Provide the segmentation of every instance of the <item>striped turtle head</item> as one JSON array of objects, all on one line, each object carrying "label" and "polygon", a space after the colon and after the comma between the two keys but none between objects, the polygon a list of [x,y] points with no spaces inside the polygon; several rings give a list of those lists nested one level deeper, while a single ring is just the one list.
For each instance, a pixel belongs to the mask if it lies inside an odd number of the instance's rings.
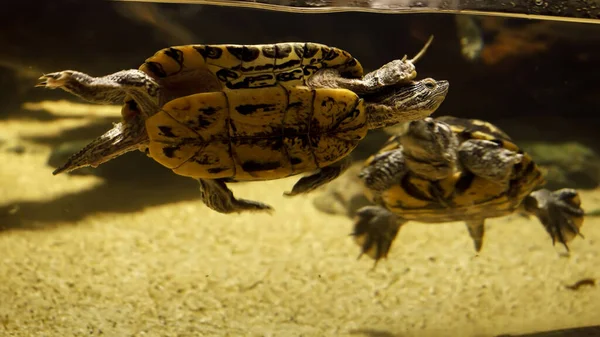
[{"label": "striped turtle head", "polygon": [[425,78],[425,79],[404,84],[384,88],[375,94],[365,96],[365,100],[367,104],[368,120],[370,129],[374,129],[396,125],[402,123],[419,120],[429,116],[436,111],[445,99],[449,89],[449,82],[445,80],[435,80],[431,78]]},{"label": "striped turtle head", "polygon": [[429,180],[436,180],[441,179],[447,176],[454,170],[457,156],[458,145],[458,139],[448,124],[434,120],[433,118],[428,117],[421,120],[413,121],[409,124],[408,129],[405,134],[400,137],[399,141],[403,147],[403,151],[407,167],[413,172]]}]

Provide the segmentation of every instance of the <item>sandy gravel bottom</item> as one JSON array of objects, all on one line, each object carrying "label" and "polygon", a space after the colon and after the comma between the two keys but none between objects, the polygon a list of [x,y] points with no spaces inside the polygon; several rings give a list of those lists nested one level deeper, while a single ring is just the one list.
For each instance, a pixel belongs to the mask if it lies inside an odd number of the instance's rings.
[{"label": "sandy gravel bottom", "polygon": [[[372,270],[372,262],[366,258],[357,261],[358,248],[348,236],[352,225],[348,218],[320,213],[311,205],[313,196],[284,198],[282,192],[290,189],[297,178],[266,182],[231,185],[236,196],[267,202],[276,208],[275,214],[220,215],[209,210],[197,199],[195,181],[173,177],[173,183],[159,183],[154,179],[110,182],[94,176],[51,175],[52,168],[45,164],[52,148],[47,140],[60,141],[60,131],[82,126],[101,116],[114,116],[119,110],[104,110],[62,102],[29,108],[53,110],[55,118],[0,121],[0,198],[0,336],[372,336],[489,336],[600,324],[600,288],[586,285],[575,291],[564,287],[584,278],[600,278],[600,224],[597,218],[588,218],[583,228],[585,239],[575,239],[568,257],[561,246],[553,247],[541,224],[517,216],[489,220],[483,253],[476,257],[463,224],[429,225],[409,222],[403,229],[389,257]],[[600,206],[600,190],[581,193],[585,209],[594,209]],[[23,110],[23,116],[38,114],[43,110]]]}]

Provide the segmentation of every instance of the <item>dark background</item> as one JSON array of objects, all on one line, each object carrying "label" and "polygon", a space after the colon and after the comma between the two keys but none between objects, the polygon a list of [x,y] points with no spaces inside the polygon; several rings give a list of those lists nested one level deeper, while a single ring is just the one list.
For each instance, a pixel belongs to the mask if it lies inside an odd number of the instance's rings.
[{"label": "dark background", "polygon": [[[527,116],[543,119],[560,117],[576,121],[573,136],[595,136],[596,116],[600,107],[598,78],[600,74],[600,25],[550,22],[542,22],[533,20],[489,18],[497,21],[498,29],[483,31],[487,48],[502,51],[498,44],[513,42],[513,49],[523,49],[523,54],[512,54],[492,64],[480,61],[470,61],[462,57],[453,14],[402,14],[392,15],[364,13],[297,14],[241,8],[209,6],[157,4],[162,18],[187,29],[195,43],[267,43],[287,40],[314,41],[337,46],[347,50],[360,60],[366,69],[373,69],[388,61],[406,54],[412,55],[419,50],[428,36],[434,34],[435,40],[425,57],[417,64],[420,78],[429,77],[450,80],[450,93],[437,114],[451,114],[498,121]],[[144,22],[142,18],[150,16],[126,3],[98,1],[55,0],[47,2],[31,1],[12,2],[0,11],[0,59],[16,68],[25,68],[38,74],[70,68],[101,75],[125,68],[137,68],[143,60],[157,50],[179,42],[160,31],[164,24]],[[69,98],[64,93],[32,88],[35,78],[17,79],[13,69],[0,67],[3,118],[11,118],[11,111],[23,101],[47,98]],[[553,131],[543,130],[545,137],[565,139],[565,128]],[[498,35],[515,35],[500,42]],[[539,52],[527,51],[543,44]],[[543,129],[543,121],[539,121],[538,129]]]}]

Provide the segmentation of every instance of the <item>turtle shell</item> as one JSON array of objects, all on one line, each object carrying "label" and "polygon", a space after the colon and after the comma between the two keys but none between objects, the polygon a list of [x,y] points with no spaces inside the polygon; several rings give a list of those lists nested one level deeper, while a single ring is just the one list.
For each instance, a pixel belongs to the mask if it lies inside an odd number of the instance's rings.
[{"label": "turtle shell", "polygon": [[261,180],[282,178],[333,164],[349,154],[366,135],[368,129],[363,100],[350,90],[321,88],[311,89],[305,86],[288,87],[278,86],[247,88],[195,94],[175,99],[164,105],[161,111],[146,120],[146,128],[149,138],[149,155],[163,165],[173,170],[176,174],[197,178],[215,179],[222,178],[239,181]]},{"label": "turtle shell", "polygon": [[289,42],[284,43],[253,45],[236,45],[232,44],[210,45],[188,45],[171,47],[160,50],[142,64],[139,69],[155,79],[161,86],[161,105],[173,99],[202,92],[212,92],[227,89],[231,90],[272,86],[279,84],[288,87],[306,84],[306,79],[316,71],[323,68],[334,68],[339,70],[343,76],[351,78],[363,77],[363,69],[360,63],[347,52],[338,48],[310,42]]},{"label": "turtle shell", "polygon": [[[377,198],[391,211],[400,215],[403,219],[431,223],[435,223],[504,216],[513,213],[521,204],[525,197],[545,183],[543,174],[530,156],[519,149],[502,130],[487,122],[473,119],[469,120],[443,116],[436,119],[448,124],[461,143],[470,139],[480,139],[494,142],[506,149],[523,154],[521,162],[514,165],[514,172],[507,184],[503,185],[478,176],[465,169],[460,169],[452,175],[439,181],[432,181],[424,179],[410,173],[406,174],[397,184],[392,185]],[[383,148],[380,153],[400,147],[397,138],[392,138]],[[373,196],[370,190],[365,194],[372,202]],[[367,161],[367,166],[375,156],[371,156]]]},{"label": "turtle shell", "polygon": [[[307,78],[321,68],[336,68],[344,76],[351,78],[363,77],[363,69],[359,62],[344,50],[315,43],[291,42],[259,45],[186,45],[162,49],[146,60],[139,69],[155,79],[161,86],[159,102],[163,109],[146,120],[146,128],[150,141],[148,150],[151,157],[177,174],[196,178],[217,179],[222,178],[239,181],[274,179],[285,177],[327,166],[347,156],[367,133],[367,127],[363,101],[354,93],[345,89],[310,89],[305,86]],[[136,113],[134,104],[124,104],[123,117]]]}]

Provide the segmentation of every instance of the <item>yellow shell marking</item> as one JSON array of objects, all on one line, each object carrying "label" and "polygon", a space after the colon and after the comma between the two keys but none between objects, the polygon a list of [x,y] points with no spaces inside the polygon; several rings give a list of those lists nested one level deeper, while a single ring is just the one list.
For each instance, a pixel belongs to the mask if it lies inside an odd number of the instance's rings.
[{"label": "yellow shell marking", "polygon": [[216,178],[233,177],[237,180],[257,180],[281,178],[332,164],[350,153],[367,133],[364,104],[355,93],[344,89],[310,89],[306,87],[297,87],[289,91],[281,85],[271,87],[242,89],[196,94],[176,99],[166,104],[161,111],[146,121],[146,127],[150,139],[149,154],[157,161],[180,175],[202,178]]},{"label": "yellow shell marking", "polygon": [[294,173],[305,172],[317,168],[319,164],[313,152],[309,137],[310,122],[313,115],[313,105],[316,91],[307,89],[306,87],[299,87],[288,92],[288,107],[284,114],[283,132],[287,136],[283,138],[284,145],[291,160],[292,169]]},{"label": "yellow shell marking", "polygon": [[364,73],[361,64],[347,52],[340,49],[315,43],[291,42],[284,43],[257,45],[190,45],[170,47],[160,50],[146,60],[139,69],[158,79],[173,76],[177,76],[204,68],[209,70],[226,88],[233,89],[271,86],[278,83],[288,87],[304,84],[307,77],[323,67],[334,67],[352,77],[360,77]]},{"label": "yellow shell marking", "polygon": [[[428,222],[442,222],[463,220],[477,214],[489,216],[500,216],[512,213],[519,205],[521,198],[507,198],[506,193],[506,187],[483,178],[475,177],[469,187],[464,191],[458,191],[455,187],[461,175],[460,171],[438,182],[443,198],[439,200],[430,194],[429,189],[431,182],[415,177],[409,177],[410,183],[417,188],[426,198],[417,198],[409,193],[405,187],[400,184],[395,184],[382,194],[383,200],[391,211],[401,215],[404,219]],[[528,190],[527,194],[532,191]]]},{"label": "yellow shell marking", "polygon": [[[243,180],[253,180],[268,179],[272,177],[284,177],[292,173],[292,169],[282,143],[284,115],[288,104],[288,97],[287,92],[281,85],[258,89],[242,89],[226,91],[230,106],[230,125],[229,134],[232,144],[232,153],[236,167],[236,179]],[[250,163],[259,162],[265,165],[254,165],[256,169]]]},{"label": "yellow shell marking", "polygon": [[227,123],[229,112],[226,94],[220,92],[214,93],[203,93],[176,99],[166,104],[161,111],[146,121],[146,126],[150,141],[149,150],[150,156],[163,165],[172,169],[176,174],[195,177],[211,177],[215,178],[230,177],[235,174],[233,161],[230,155],[230,146],[228,137],[229,127]]},{"label": "yellow shell marking", "polygon": [[348,155],[354,148],[361,139],[365,137],[368,130],[365,126],[367,117],[364,111],[364,102],[353,92],[349,90],[329,89],[316,89],[313,107],[313,115],[310,126],[310,130],[321,130],[318,134],[314,133],[315,138],[311,141],[316,159],[320,167],[329,165]]}]

